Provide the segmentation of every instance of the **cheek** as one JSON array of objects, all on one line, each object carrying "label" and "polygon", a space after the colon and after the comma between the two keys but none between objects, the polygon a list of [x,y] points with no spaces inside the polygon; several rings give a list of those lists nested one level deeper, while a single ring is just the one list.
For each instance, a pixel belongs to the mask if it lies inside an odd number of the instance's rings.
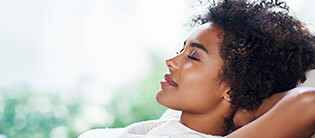
[{"label": "cheek", "polygon": [[216,68],[206,68],[204,67],[188,68],[192,65],[190,64],[187,65],[183,67],[188,67],[182,71],[180,77],[181,82],[182,80],[182,85],[186,85],[183,87],[194,88],[194,89],[197,88],[204,89],[211,88],[215,85],[217,85],[217,81],[218,71]]},{"label": "cheek", "polygon": [[210,99],[214,97],[216,97],[216,93],[218,86],[217,78],[217,74],[213,72],[205,71],[197,71],[195,72],[200,72],[200,74],[188,74],[185,76],[185,82],[182,83],[183,87],[181,87],[180,91],[182,91],[186,93],[186,94],[194,97],[198,100],[199,99]]},{"label": "cheek", "polygon": [[182,72],[181,76],[183,81],[179,91],[182,92],[184,98],[185,96],[187,100],[187,103],[190,103],[190,105],[200,109],[208,109],[212,107],[208,105],[215,105],[216,102],[220,100],[220,93],[218,90],[219,83],[218,78],[218,69],[214,64],[214,67],[210,68],[211,67],[203,68],[188,69],[184,71],[186,72]]},{"label": "cheek", "polygon": [[210,87],[199,85],[199,87],[193,87],[196,89],[192,89],[186,88],[188,89],[181,91],[183,92],[181,96],[180,94],[181,99],[184,103],[182,104],[186,105],[183,107],[184,110],[199,113],[204,113],[210,111],[215,108],[218,104],[220,100],[219,94],[218,96],[216,89],[213,89]]}]

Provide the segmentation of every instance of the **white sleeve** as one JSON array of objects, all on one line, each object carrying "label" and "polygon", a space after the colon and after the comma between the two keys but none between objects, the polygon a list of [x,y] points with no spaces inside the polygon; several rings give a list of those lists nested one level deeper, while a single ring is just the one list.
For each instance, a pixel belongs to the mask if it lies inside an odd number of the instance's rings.
[{"label": "white sleeve", "polygon": [[90,130],[80,135],[78,138],[169,138],[169,136],[162,137],[150,136],[146,136],[146,133],[155,127],[165,122],[166,121],[158,120],[149,120],[151,121],[146,121],[132,124],[124,128],[112,128],[98,129]]},{"label": "white sleeve", "polygon": [[181,111],[171,109],[167,109],[160,118],[160,120],[179,120],[181,115]]},{"label": "white sleeve", "polygon": [[188,132],[190,133],[176,134],[178,135],[173,135],[169,138],[225,138],[227,137],[219,136],[215,136],[211,135],[201,134],[194,133]]},{"label": "white sleeve", "polygon": [[78,138],[110,138],[108,137],[113,138],[119,138],[117,137],[125,135],[126,132],[124,132],[123,128],[116,128],[114,129],[98,129],[90,130],[80,135]]}]

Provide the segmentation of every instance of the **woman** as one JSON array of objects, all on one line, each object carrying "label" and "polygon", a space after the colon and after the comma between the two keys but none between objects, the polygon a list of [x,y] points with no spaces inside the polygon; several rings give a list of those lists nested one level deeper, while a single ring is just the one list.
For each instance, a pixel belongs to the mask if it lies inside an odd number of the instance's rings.
[{"label": "woman", "polygon": [[226,136],[230,138],[249,137],[310,137],[315,131],[315,88],[295,88],[299,82],[305,81],[305,73],[315,67],[315,43],[314,36],[296,19],[288,15],[288,9],[285,4],[277,1],[265,2],[248,2],[244,0],[225,0],[211,6],[205,16],[197,18],[196,22],[201,24],[184,43],[184,47],[178,55],[166,60],[166,64],[169,69],[161,83],[161,88],[157,94],[156,98],[159,103],[169,108],[182,111],[180,120],[160,120],[137,123],[122,129],[111,129],[91,131],[82,135],[82,137],[157,137],[203,137]]}]

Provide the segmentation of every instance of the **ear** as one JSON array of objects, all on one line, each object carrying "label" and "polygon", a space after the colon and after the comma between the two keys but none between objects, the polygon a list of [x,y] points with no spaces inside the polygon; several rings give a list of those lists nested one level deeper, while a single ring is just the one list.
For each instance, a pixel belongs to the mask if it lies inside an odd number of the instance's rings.
[{"label": "ear", "polygon": [[231,99],[229,94],[230,88],[226,90],[225,91],[223,94],[222,98],[226,101],[231,102]]}]

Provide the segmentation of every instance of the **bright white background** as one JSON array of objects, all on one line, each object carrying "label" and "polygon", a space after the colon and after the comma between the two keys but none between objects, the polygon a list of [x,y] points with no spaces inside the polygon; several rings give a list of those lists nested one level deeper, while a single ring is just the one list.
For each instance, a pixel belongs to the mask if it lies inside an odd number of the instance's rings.
[{"label": "bright white background", "polygon": [[[148,51],[160,52],[162,58],[173,55],[181,46],[188,33],[187,29],[182,26],[188,21],[192,11],[189,0],[26,0],[0,0],[0,88],[4,88],[17,87],[26,85],[31,88],[42,91],[67,91],[80,88],[89,92],[102,93],[109,91],[113,87],[120,86],[131,81],[149,70]],[[315,29],[314,0],[289,0],[288,3],[295,12],[297,17],[306,23],[313,33]]]},{"label": "bright white background", "polygon": [[[111,126],[117,119],[126,124],[135,121],[138,111],[130,111],[136,107],[142,108],[143,116],[152,117],[151,107],[158,108],[159,104],[151,102],[156,92],[150,83],[146,83],[151,89],[143,87],[142,93],[136,93],[138,90],[129,90],[128,85],[143,82],[142,78],[151,77],[164,71],[162,67],[160,72],[152,72],[153,64],[159,65],[163,64],[165,72],[167,70],[164,64],[166,58],[173,55],[183,46],[183,42],[189,34],[189,28],[183,27],[193,15],[197,14],[201,9],[190,7],[194,0],[0,0],[0,120],[3,119],[5,107],[9,107],[14,114],[14,120],[11,127],[12,131],[5,131],[6,135],[11,136],[25,128],[36,128],[38,135],[42,134],[38,121],[45,122],[55,118],[64,119],[66,124],[55,123],[50,130],[43,130],[53,138],[68,137],[70,130],[77,135],[96,126]],[[288,0],[288,4],[294,11],[299,19],[305,22],[311,31],[315,33],[315,17],[314,0]],[[19,103],[8,106],[5,102],[15,98],[19,99],[18,95],[23,95]],[[152,54],[157,54],[160,61],[152,63]],[[117,87],[125,92],[116,94],[120,100],[116,100],[113,93],[117,92]],[[108,104],[114,104],[114,112],[110,112],[110,108],[103,107]],[[79,104],[77,110],[70,109],[71,103]],[[27,118],[27,115],[32,117],[37,112],[41,113],[36,119]],[[307,82],[309,86],[315,84],[315,76],[312,81]],[[15,91],[23,92],[18,94],[14,95]],[[159,85],[159,81],[151,83]],[[34,133],[30,131],[22,134]],[[158,112],[164,112],[161,108]],[[24,93],[27,99],[23,98]],[[311,74],[315,75],[315,70]],[[40,92],[35,94],[30,92]],[[147,118],[139,118],[142,120]],[[11,93],[15,96],[10,96]]]}]

